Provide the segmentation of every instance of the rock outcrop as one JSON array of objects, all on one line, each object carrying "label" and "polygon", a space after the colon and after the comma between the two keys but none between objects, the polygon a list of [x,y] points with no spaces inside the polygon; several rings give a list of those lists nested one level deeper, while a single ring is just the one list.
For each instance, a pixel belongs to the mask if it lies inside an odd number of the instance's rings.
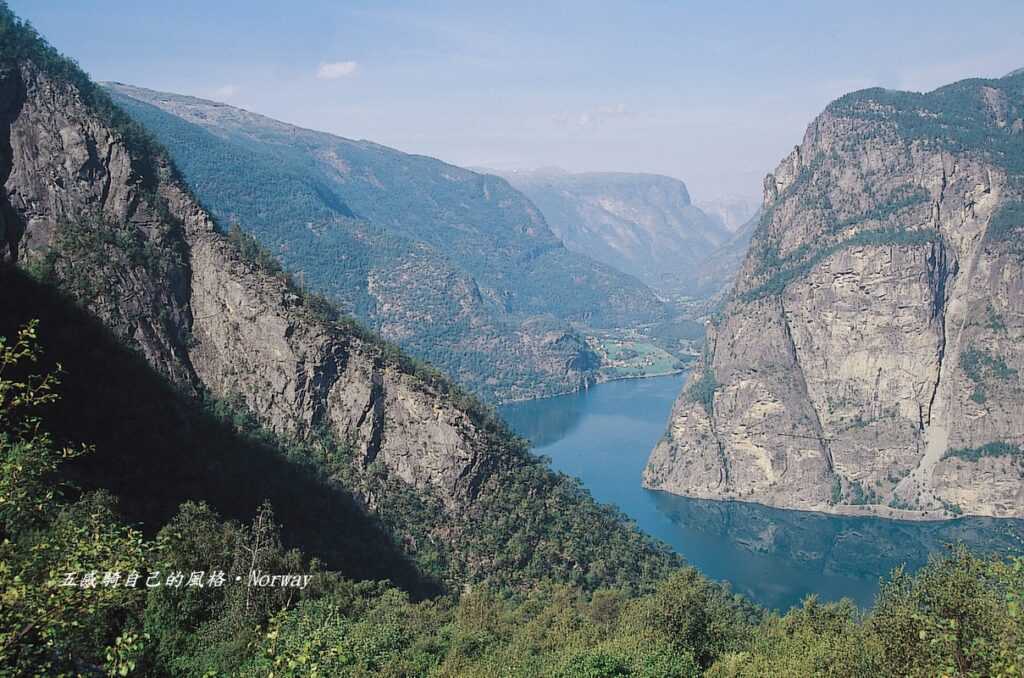
[{"label": "rock outcrop", "polygon": [[810,125],[802,141],[765,180],[764,213],[728,306],[709,328],[704,360],[678,399],[665,436],[653,452],[643,478],[647,487],[695,497],[752,501],[780,507],[847,513],[870,513],[909,518],[947,518],[957,515],[1024,516],[1024,250],[1024,75],[997,80],[960,82],[924,95],[869,89],[836,100]]},{"label": "rock outcrop", "polygon": [[[72,84],[55,80],[28,61],[0,73],[0,97],[5,103],[3,131],[11,152],[5,155],[5,197],[15,223],[9,251],[27,268],[52,279],[98,316],[124,342],[138,348],[150,364],[182,388],[241,401],[272,431],[300,436],[324,429],[351,447],[358,464],[380,463],[395,477],[440,499],[449,508],[468,502],[497,459],[475,412],[456,405],[447,385],[417,376],[389,347],[374,339],[317,317],[283,275],[264,271],[242,258],[176,178],[162,156],[133,152],[133,127],[113,111],[113,121],[104,119]],[[150,166],[139,158],[156,158]]]},{"label": "rock outcrop", "polygon": [[[222,232],[192,194],[165,150],[79,69],[0,3],[0,165],[3,248],[1,261],[4,335],[38,318],[45,353],[41,368],[64,362],[70,369],[47,424],[56,439],[95,443],[96,449],[74,473],[83,490],[103,489],[146,529],[157,530],[187,501],[205,501],[227,519],[246,520],[268,500],[288,528],[286,540],[334,571],[360,579],[391,578],[414,594],[487,582],[499,587],[534,588],[538,576],[595,589],[609,586],[644,590],[681,563],[678,557],[644,535],[565,476],[554,473],[485,406],[433,369],[411,358],[339,312],[336,306],[295,282],[277,260],[239,227]],[[573,352],[572,340],[542,324],[533,330],[555,351]],[[586,371],[596,366],[573,363],[562,367]]]}]

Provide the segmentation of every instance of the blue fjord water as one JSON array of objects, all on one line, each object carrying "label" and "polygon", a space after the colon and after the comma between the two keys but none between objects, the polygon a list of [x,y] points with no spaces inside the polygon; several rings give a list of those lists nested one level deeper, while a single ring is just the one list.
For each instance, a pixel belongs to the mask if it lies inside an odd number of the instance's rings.
[{"label": "blue fjord water", "polygon": [[641,488],[641,474],[650,451],[661,436],[684,377],[680,376],[625,380],[600,385],[584,393],[512,404],[500,409],[512,429],[533,442],[535,453],[551,457],[553,468],[579,478],[598,501],[616,505],[649,534],[669,544],[708,577],[729,582],[732,589],[768,607],[786,610],[813,592],[825,601],[849,597],[862,606],[870,605],[879,588],[879,579],[901,564],[913,570],[925,563],[929,554],[961,541],[978,550],[999,552],[1020,551],[1024,522],[971,518],[947,522],[910,522],[858,517],[843,517],[768,508],[751,503],[694,500]]}]

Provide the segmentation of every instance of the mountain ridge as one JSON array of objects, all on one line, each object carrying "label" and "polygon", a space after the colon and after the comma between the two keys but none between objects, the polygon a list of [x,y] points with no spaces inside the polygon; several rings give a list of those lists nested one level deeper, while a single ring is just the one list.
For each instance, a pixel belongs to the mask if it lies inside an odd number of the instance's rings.
[{"label": "mountain ridge", "polygon": [[[299,128],[224,104],[117,84],[111,90],[118,102],[165,141],[201,197],[223,221],[238,220],[289,267],[303,273],[306,284],[335,299],[369,325],[489,399],[499,401],[572,391],[593,382],[598,361],[580,334],[586,326],[611,327],[664,316],[663,304],[637,280],[567,252],[532,205],[501,179],[482,176],[426,156],[412,156],[372,142],[356,141]],[[243,166],[250,181],[237,180]]]},{"label": "mountain ridge", "polygon": [[[452,587],[484,581],[528,589],[540,569],[590,586],[619,577],[644,589],[679,559],[623,523],[617,513],[596,504],[568,480],[553,473],[482,404],[434,370],[417,362],[340,314],[328,302],[302,288],[240,228],[225,234],[188,191],[168,155],[76,68],[29,31],[0,47],[0,168],[4,182],[4,236],[19,268],[85,309],[123,345],[136,352],[186,403],[209,398],[230,412],[230,426],[246,420],[263,441],[257,468],[267,468],[262,455],[272,453],[281,469],[313,468],[321,490],[293,499],[320,529],[320,538],[339,546],[328,515],[314,513],[334,504],[339,486],[355,500],[338,518],[361,512],[368,523],[378,519],[397,547],[423,571]],[[103,413],[112,430],[102,438],[115,448],[121,465],[152,469],[179,459],[150,460],[137,443],[146,437],[128,435],[148,407],[183,407],[171,397],[161,403],[128,401],[128,412]],[[217,458],[217,448],[201,451],[202,466],[175,469],[175,473],[132,474],[134,499],[165,495],[172,480],[189,494],[213,481],[204,475],[239,468]],[[101,371],[108,362],[96,343],[64,342],[76,362]],[[231,493],[231,482],[247,482],[234,476],[220,479],[237,512],[254,513],[249,493]],[[497,534],[504,543],[537,545],[500,564],[494,564]],[[582,529],[575,521],[593,522],[608,539],[587,545],[570,535]],[[49,295],[4,300],[26,315]],[[107,470],[101,488],[125,481]],[[31,289],[17,273],[11,288]],[[599,572],[580,568],[580,563],[600,563]],[[191,423],[174,432],[188,439]],[[60,309],[46,309],[46,317],[61,317]]]}]

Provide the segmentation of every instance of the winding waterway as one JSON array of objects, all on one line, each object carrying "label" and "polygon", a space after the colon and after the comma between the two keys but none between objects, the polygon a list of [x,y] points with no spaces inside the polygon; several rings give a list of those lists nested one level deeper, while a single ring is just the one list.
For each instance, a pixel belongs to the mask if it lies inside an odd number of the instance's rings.
[{"label": "winding waterway", "polygon": [[708,577],[729,582],[733,589],[768,607],[786,609],[813,592],[825,601],[848,597],[863,606],[870,605],[879,588],[879,578],[901,565],[914,570],[926,562],[929,554],[961,541],[980,551],[1019,552],[1024,544],[1024,522],[971,518],[945,522],[909,522],[872,518],[834,516],[769,508],[749,503],[696,500],[641,488],[641,474],[648,455],[662,433],[684,377],[680,376],[626,380],[599,385],[586,393],[512,404],[500,410],[513,429],[533,442],[536,453],[550,457],[554,468],[579,478],[599,502],[615,504],[649,534],[668,543]]}]

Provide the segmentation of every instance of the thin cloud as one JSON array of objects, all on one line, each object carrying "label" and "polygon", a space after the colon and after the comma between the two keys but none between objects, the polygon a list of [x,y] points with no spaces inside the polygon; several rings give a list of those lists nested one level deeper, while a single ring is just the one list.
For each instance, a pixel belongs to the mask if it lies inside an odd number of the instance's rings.
[{"label": "thin cloud", "polygon": [[339,62],[324,62],[320,64],[316,74],[317,78],[323,80],[333,80],[352,76],[357,71],[358,65],[356,61],[341,61]]},{"label": "thin cloud", "polygon": [[227,84],[213,90],[212,95],[219,99],[225,100],[230,99],[238,93],[239,89],[235,84]]},{"label": "thin cloud", "polygon": [[564,126],[587,127],[600,125],[613,120],[634,117],[636,113],[629,110],[623,102],[612,105],[606,105],[590,110],[575,114],[561,114],[553,116],[553,120],[557,125]]}]

